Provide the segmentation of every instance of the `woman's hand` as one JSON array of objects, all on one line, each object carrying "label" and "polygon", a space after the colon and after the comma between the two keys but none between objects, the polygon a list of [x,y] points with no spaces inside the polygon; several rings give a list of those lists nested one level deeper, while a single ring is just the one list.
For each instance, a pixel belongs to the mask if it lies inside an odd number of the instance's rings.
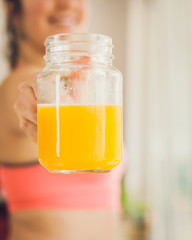
[{"label": "woman's hand", "polygon": [[[19,123],[20,127],[30,139],[36,142],[37,142],[37,81],[36,83],[37,73],[33,78],[27,81],[22,82],[18,87],[19,93],[18,97],[15,103],[14,104],[14,109],[19,119]],[[83,68],[78,71],[72,72],[71,72],[70,76],[67,76],[67,80],[68,88],[73,90],[78,87],[79,81],[80,79],[81,81],[81,89],[83,86],[82,79],[85,85],[88,75],[87,77],[87,73]],[[75,99],[77,102],[82,97],[81,95],[82,93],[78,95],[77,90],[74,94],[74,90],[69,92],[64,92],[63,96],[62,97],[62,92],[60,97],[64,102],[68,101],[73,102],[71,101]],[[82,57],[77,63],[81,64],[85,64],[87,65],[86,70],[88,67],[90,68],[91,61],[89,57]],[[22,74],[23,77],[26,74]],[[32,71],[28,71],[29,73]]]},{"label": "woman's hand", "polygon": [[17,115],[18,115],[20,127],[27,135],[30,139],[36,142],[37,142],[37,94],[36,77],[32,79],[24,82],[20,84],[18,88],[19,92],[18,98],[17,99],[14,105],[14,109]]}]

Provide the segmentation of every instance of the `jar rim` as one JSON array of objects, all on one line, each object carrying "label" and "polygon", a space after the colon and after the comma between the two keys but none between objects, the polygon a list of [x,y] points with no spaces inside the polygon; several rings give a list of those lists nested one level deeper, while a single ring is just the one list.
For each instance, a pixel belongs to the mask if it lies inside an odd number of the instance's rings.
[{"label": "jar rim", "polygon": [[46,47],[51,44],[58,43],[62,43],[77,42],[81,42],[94,43],[92,42],[98,43],[102,43],[111,45],[112,43],[112,38],[106,35],[101,34],[89,33],[62,33],[60,34],[52,35],[46,38],[45,42],[44,43],[45,47]]}]

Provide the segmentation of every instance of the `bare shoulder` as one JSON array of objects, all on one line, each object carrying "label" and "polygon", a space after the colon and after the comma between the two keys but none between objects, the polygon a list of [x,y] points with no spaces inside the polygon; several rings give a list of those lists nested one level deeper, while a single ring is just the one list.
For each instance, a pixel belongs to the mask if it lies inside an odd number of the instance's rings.
[{"label": "bare shoulder", "polygon": [[36,78],[38,74],[41,70],[42,69],[32,66],[26,66],[21,69],[17,70],[17,69],[10,72],[10,73],[6,79],[3,82],[0,88],[0,91],[5,91],[7,97],[10,97],[12,92],[17,92],[17,89],[20,83],[24,82],[33,78]]},{"label": "bare shoulder", "polygon": [[41,70],[42,69],[32,66],[26,66],[21,69],[12,71],[4,82],[5,85],[7,85],[7,87],[14,86],[18,86],[19,84],[32,78],[35,78]]}]

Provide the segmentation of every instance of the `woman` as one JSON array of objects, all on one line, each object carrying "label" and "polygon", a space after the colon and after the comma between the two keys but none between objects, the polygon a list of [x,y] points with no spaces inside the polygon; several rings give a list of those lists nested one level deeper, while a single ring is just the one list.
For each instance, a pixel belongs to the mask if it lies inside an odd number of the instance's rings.
[{"label": "woman", "polygon": [[[117,167],[112,173],[104,174],[74,175],[52,174],[48,173],[37,161],[37,128],[36,113],[37,109],[35,96],[36,92],[36,81],[34,76],[43,68],[44,64],[43,58],[44,52],[44,47],[43,42],[47,36],[64,32],[82,32],[87,19],[88,5],[87,0],[6,0],[5,5],[8,17],[8,28],[10,35],[11,53],[10,60],[12,71],[0,88],[0,110],[1,114],[0,123],[0,142],[1,178],[2,190],[8,205],[10,216],[10,228],[8,240],[22,240],[39,239],[43,240],[80,239],[114,239],[117,232],[117,223],[119,219],[120,197],[120,184],[123,172],[122,165]],[[19,87],[19,95],[17,99],[18,91]]]}]

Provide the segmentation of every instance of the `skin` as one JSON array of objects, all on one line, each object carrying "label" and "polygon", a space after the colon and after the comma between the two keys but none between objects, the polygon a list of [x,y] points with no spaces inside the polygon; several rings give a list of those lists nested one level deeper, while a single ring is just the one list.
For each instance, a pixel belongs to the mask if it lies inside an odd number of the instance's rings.
[{"label": "skin", "polygon": [[[44,40],[47,36],[63,32],[82,32],[87,20],[88,10],[88,3],[84,0],[21,0],[22,6],[22,13],[18,16],[12,16],[13,23],[18,33],[19,47],[19,62],[24,63],[22,69],[12,71],[8,77],[3,83],[0,88],[0,111],[2,114],[0,120],[0,159],[6,163],[21,163],[34,162],[37,158],[37,123],[36,76],[44,65],[43,57],[44,53]],[[115,239],[117,233],[118,221],[118,213],[110,211],[80,211],[36,210],[30,211],[22,211],[11,214],[10,219],[11,228],[9,240],[28,240],[32,239],[51,240],[58,240],[65,239],[69,240],[84,239]],[[11,14],[12,6],[8,3],[5,7],[9,16]]]}]

